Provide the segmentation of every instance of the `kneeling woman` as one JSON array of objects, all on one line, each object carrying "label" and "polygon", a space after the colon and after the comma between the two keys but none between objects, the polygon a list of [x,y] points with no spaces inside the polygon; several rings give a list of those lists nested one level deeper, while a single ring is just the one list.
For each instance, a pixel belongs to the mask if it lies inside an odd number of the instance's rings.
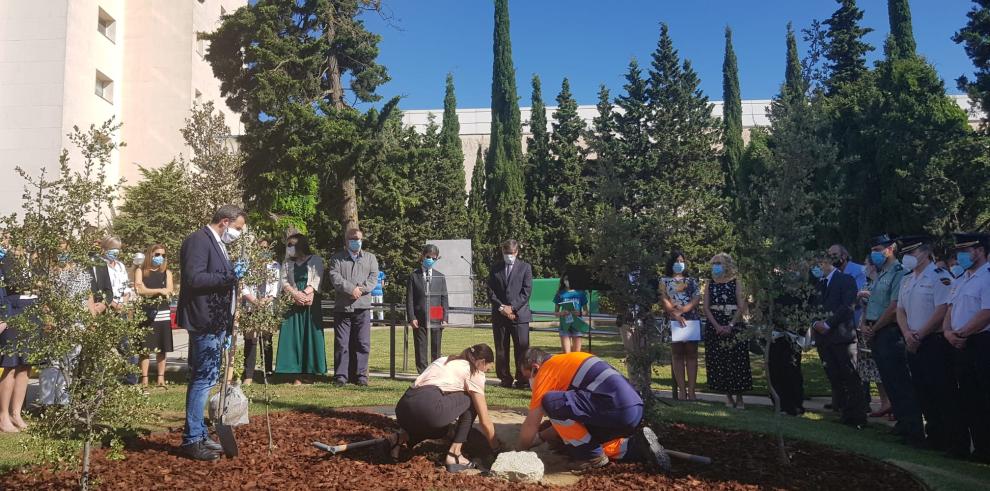
[{"label": "kneeling woman", "polygon": [[477,415],[483,432],[493,449],[499,446],[488,411],[484,392],[487,368],[495,360],[492,350],[487,344],[477,344],[454,356],[438,358],[417,378],[412,387],[405,392],[396,406],[396,417],[401,430],[389,438],[392,457],[397,458],[400,445],[406,445],[411,448],[423,440],[445,438],[448,434],[449,427],[454,423],[453,439],[445,460],[447,471],[456,472],[474,468],[474,464],[460,452]]}]

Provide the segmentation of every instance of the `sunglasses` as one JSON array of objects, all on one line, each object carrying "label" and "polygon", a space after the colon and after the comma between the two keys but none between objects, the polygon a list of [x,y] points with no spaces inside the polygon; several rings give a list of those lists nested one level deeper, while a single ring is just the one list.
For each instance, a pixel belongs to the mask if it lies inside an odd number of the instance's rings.
[{"label": "sunglasses", "polygon": [[155,253],[154,252],[153,257],[165,257],[165,254],[163,253]]}]

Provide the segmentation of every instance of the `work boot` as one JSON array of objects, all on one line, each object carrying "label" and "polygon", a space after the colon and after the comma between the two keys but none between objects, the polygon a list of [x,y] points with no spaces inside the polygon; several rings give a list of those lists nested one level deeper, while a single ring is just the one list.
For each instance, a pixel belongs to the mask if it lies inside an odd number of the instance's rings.
[{"label": "work boot", "polygon": [[572,467],[571,472],[575,474],[582,474],[606,466],[609,462],[609,458],[603,454],[603,455],[588,460],[575,462]]},{"label": "work boot", "polygon": [[222,452],[222,446],[208,437],[203,440],[203,445],[207,448],[214,451],[218,452]]},{"label": "work boot", "polygon": [[218,460],[220,456],[219,452],[213,450],[207,447],[204,439],[198,442],[181,446],[180,449],[182,454],[190,459],[202,461],[209,461]]},{"label": "work boot", "polygon": [[644,426],[636,431],[636,432],[631,438],[632,442],[648,464],[653,465],[662,472],[669,472],[671,469],[671,464],[669,456],[661,444],[658,438],[651,428]]}]

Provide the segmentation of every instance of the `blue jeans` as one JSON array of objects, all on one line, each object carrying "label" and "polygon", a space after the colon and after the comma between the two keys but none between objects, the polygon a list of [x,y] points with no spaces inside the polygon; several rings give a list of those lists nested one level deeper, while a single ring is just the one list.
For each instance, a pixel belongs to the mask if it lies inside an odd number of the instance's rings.
[{"label": "blue jeans", "polygon": [[204,411],[211,388],[218,382],[221,357],[221,348],[225,335],[222,331],[218,333],[202,332],[189,332],[189,344],[188,361],[190,380],[187,388],[186,403],[186,422],[182,445],[190,445],[206,439],[208,435],[208,430],[204,422]]},{"label": "blue jeans", "polygon": [[897,426],[898,431],[904,435],[916,438],[924,438],[924,431],[920,406],[917,400],[907,361],[904,339],[897,325],[893,324],[883,328],[876,332],[870,344],[872,351],[873,358],[877,366],[882,382],[891,402],[893,411],[898,421]]}]

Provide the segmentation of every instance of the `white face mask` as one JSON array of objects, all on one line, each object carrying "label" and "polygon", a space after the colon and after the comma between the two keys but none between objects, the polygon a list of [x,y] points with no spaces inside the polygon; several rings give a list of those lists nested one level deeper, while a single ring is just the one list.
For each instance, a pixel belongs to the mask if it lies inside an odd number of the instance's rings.
[{"label": "white face mask", "polygon": [[296,256],[296,250],[295,246],[288,246],[286,249],[286,256],[290,258],[295,258]]},{"label": "white face mask", "polygon": [[910,254],[905,254],[902,259],[902,263],[903,267],[912,272],[917,266],[919,261],[916,257]]},{"label": "white face mask", "polygon": [[503,256],[504,262],[508,265],[513,265],[517,256],[514,254],[504,254]]},{"label": "white face mask", "polygon": [[226,244],[230,244],[240,238],[241,234],[241,230],[235,229],[229,226],[225,230],[223,236],[222,234],[221,240]]}]

